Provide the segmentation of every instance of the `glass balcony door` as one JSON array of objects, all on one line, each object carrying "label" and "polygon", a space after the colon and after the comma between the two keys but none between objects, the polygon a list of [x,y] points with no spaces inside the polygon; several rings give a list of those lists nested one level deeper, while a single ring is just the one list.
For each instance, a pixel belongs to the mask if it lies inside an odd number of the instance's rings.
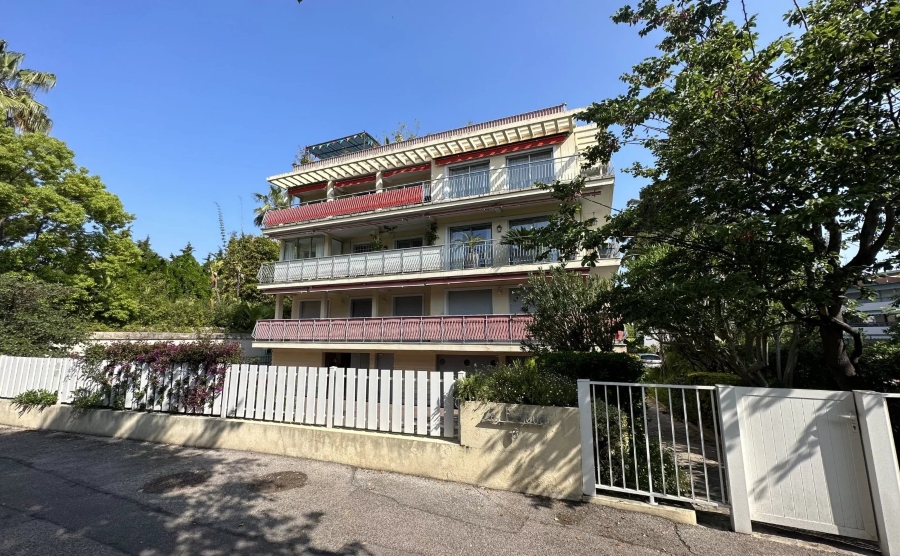
[{"label": "glass balcony door", "polygon": [[491,229],[490,223],[464,227],[451,228],[449,235],[450,241],[448,247],[448,262],[450,269],[475,268],[492,266],[493,256]]},{"label": "glass balcony door", "polygon": [[549,183],[555,181],[554,162],[552,158],[552,150],[511,157],[507,158],[508,188],[512,190],[523,189],[533,187],[535,183]]},{"label": "glass balcony door", "polygon": [[490,193],[490,179],[489,162],[455,167],[449,169],[449,177],[447,182],[448,198],[459,198],[480,195],[484,195]]},{"label": "glass balcony door", "polygon": [[[537,262],[537,256],[544,250],[538,249],[531,249],[518,245],[509,245],[509,256],[511,265],[526,264],[532,264]],[[547,216],[540,216],[529,218],[510,221],[510,230],[526,230],[543,228],[549,225],[549,220]],[[558,251],[554,249],[549,254],[545,260],[549,262],[557,262],[559,258]]]}]

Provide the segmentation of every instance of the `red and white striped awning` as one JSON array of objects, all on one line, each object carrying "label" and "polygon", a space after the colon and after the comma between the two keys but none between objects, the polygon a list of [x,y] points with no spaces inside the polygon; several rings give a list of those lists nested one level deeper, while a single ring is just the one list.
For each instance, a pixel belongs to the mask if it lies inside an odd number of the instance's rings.
[{"label": "red and white striped awning", "polygon": [[434,159],[445,159],[472,152],[501,147],[506,145],[568,134],[575,129],[574,116],[579,110],[566,110],[565,104],[553,107],[412,139],[303,165],[289,172],[269,177],[268,182],[288,189],[295,190],[332,181],[353,180],[370,176],[378,172],[394,171],[404,169],[427,170]]}]

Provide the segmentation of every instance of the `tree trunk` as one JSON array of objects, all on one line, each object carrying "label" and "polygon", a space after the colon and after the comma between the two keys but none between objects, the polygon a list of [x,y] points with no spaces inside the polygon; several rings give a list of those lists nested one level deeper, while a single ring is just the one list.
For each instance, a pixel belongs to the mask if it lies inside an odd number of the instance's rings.
[{"label": "tree trunk", "polygon": [[819,327],[820,338],[822,342],[823,356],[828,369],[838,386],[842,390],[852,390],[858,379],[856,370],[847,352],[844,339],[844,329],[835,323],[825,321]]}]

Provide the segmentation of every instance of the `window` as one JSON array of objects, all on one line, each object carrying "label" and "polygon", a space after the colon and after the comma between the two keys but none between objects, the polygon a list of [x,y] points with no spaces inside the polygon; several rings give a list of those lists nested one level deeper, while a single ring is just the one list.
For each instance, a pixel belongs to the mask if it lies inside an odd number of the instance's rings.
[{"label": "window", "polygon": [[350,367],[358,369],[368,369],[370,360],[370,353],[350,353]]},{"label": "window", "polygon": [[549,183],[555,180],[554,164],[552,158],[552,149],[510,157],[507,158],[508,181],[508,188],[514,190],[532,187],[536,183]]},{"label": "window", "polygon": [[394,353],[376,353],[376,368],[382,370],[394,370]]},{"label": "window", "polygon": [[302,301],[300,304],[300,319],[316,319],[321,318],[321,300],[313,300],[309,301]]},{"label": "window", "polygon": [[406,316],[424,316],[423,305],[423,296],[419,295],[415,295],[413,296],[395,296],[393,299],[393,316],[401,317]]},{"label": "window", "polygon": [[523,308],[523,304],[519,296],[520,292],[518,288],[511,288],[509,291],[509,307],[510,305],[509,314],[516,314],[525,313]]},{"label": "window", "polygon": [[492,290],[489,289],[485,290],[448,291],[448,315],[470,315],[493,314],[492,295]]},{"label": "window", "polygon": [[353,245],[352,250],[354,254],[365,253],[372,252],[373,250],[371,243],[362,243]]},{"label": "window", "polygon": [[409,239],[395,240],[395,249],[402,249],[422,247],[424,243],[423,242],[423,238],[411,238]]},{"label": "window", "polygon": [[[558,261],[559,255],[557,250],[550,251],[542,261],[538,261],[538,256],[543,254],[543,250],[529,249],[516,245],[510,245],[509,248],[510,265],[523,264],[531,264],[544,261],[554,262]],[[510,230],[524,230],[539,229],[549,225],[549,218],[546,216],[537,216],[529,218],[513,220],[510,221]]]},{"label": "window", "polygon": [[487,194],[490,192],[489,165],[488,161],[483,163],[454,167],[449,169],[449,177],[447,183],[447,195],[451,198],[456,198]]},{"label": "window", "polygon": [[324,237],[308,237],[306,238],[295,238],[284,241],[284,256],[283,260],[291,260],[315,258],[324,256]]},{"label": "window", "polygon": [[491,224],[481,224],[449,229],[449,264],[451,269],[490,267],[493,263],[493,245],[491,241]]},{"label": "window", "polygon": [[350,313],[351,318],[367,318],[373,316],[373,302],[372,298],[359,298],[357,299],[352,299],[350,305]]}]

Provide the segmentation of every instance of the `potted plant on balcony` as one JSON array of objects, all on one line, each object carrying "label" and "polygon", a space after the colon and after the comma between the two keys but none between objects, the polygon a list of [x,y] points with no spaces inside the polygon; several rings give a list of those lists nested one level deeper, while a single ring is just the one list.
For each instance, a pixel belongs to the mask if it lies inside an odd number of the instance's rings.
[{"label": "potted plant on balcony", "polygon": [[465,232],[455,242],[465,247],[464,264],[466,268],[472,268],[480,266],[481,253],[479,253],[478,246],[484,243],[484,238],[471,233]]}]

